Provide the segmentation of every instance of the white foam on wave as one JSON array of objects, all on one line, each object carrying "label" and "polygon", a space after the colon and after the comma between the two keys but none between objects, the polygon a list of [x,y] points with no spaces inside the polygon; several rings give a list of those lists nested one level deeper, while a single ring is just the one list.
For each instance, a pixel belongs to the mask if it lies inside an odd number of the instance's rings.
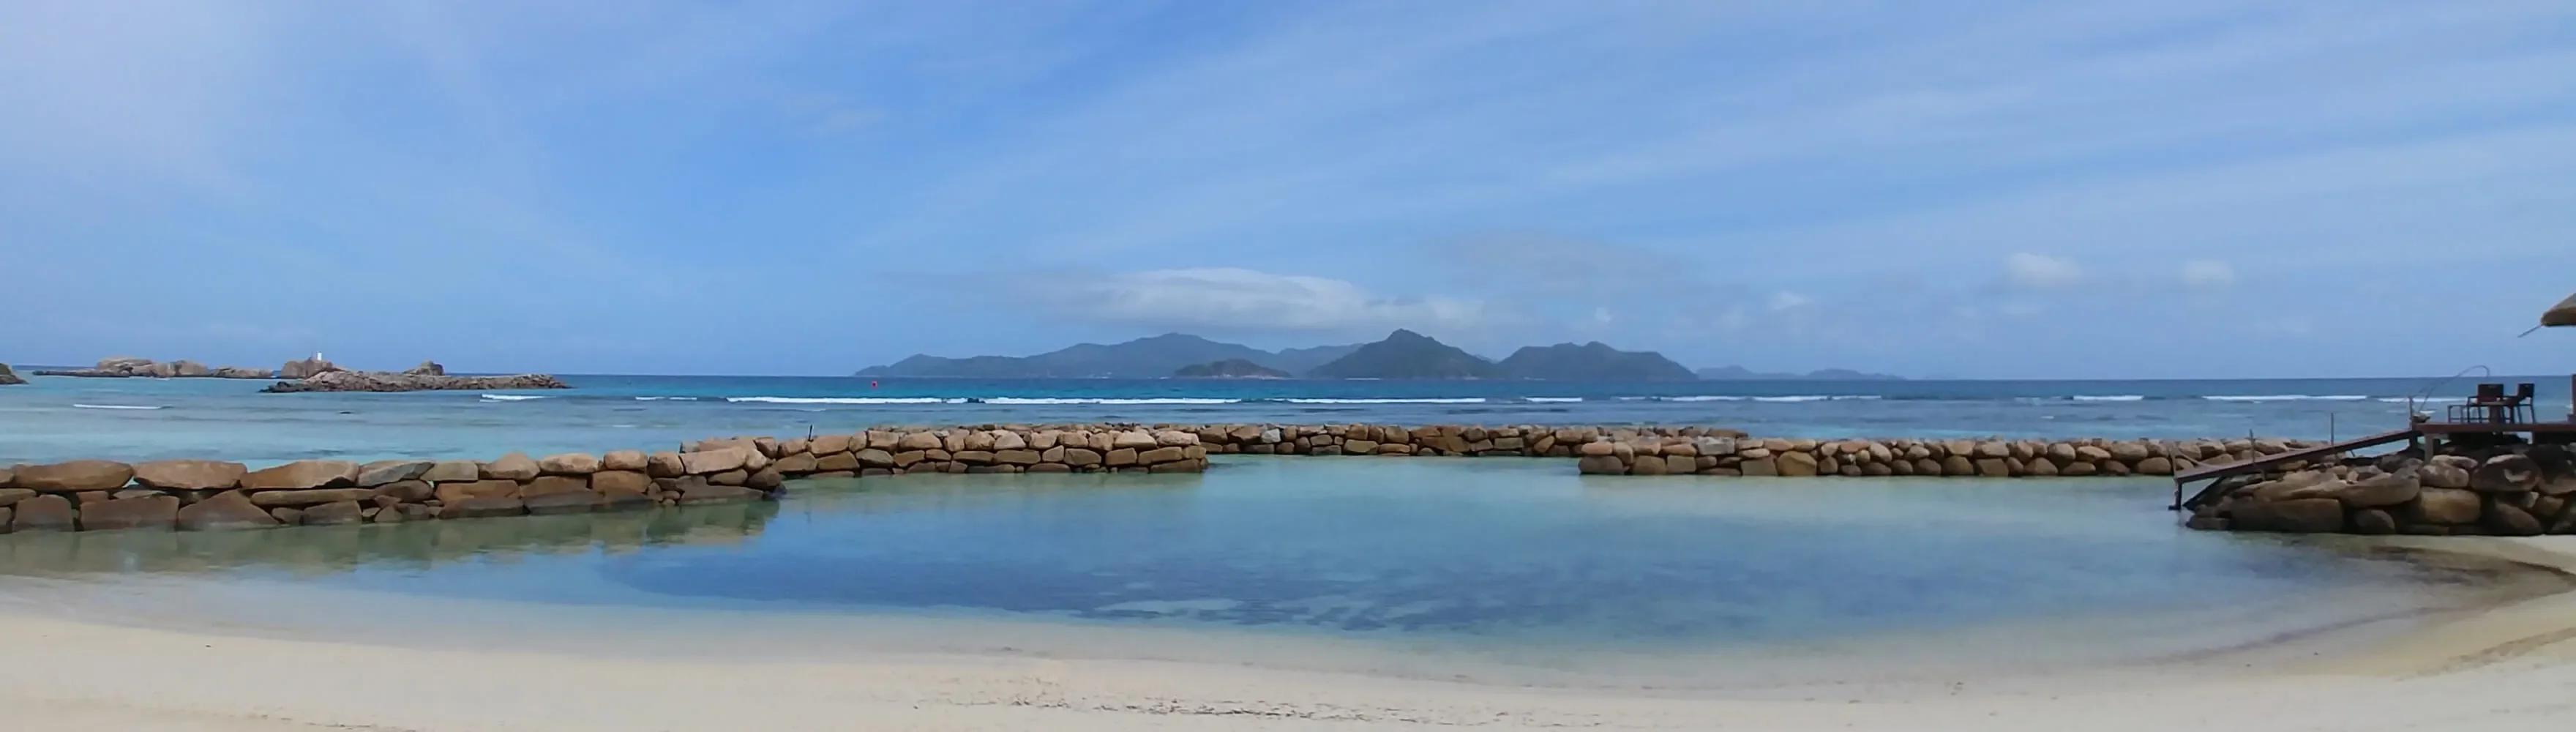
[{"label": "white foam on wave", "polygon": [[1524,401],[1535,403],[1579,403],[1585,400],[1579,397],[1525,397]]},{"label": "white foam on wave", "polygon": [[1774,396],[1712,395],[1686,395],[1682,396],[1637,397],[1616,397],[1621,401],[1638,401],[1645,400],[1682,403],[1755,401],[1773,403],[1796,403],[1829,401],[1878,400],[1883,397],[1876,395],[1796,395]]},{"label": "white foam on wave", "polygon": [[70,406],[77,408],[111,410],[163,410],[166,406],[152,405],[111,405],[76,403]]},{"label": "white foam on wave", "polygon": [[2367,395],[2310,395],[2289,394],[2285,395],[2203,395],[2201,399],[2215,401],[2261,402],[2268,401],[2359,401],[2369,399]]},{"label": "white foam on wave", "polygon": [[2465,403],[2469,399],[2461,397],[2428,397],[2424,398],[2402,397],[2379,397],[2375,401],[2387,403],[2405,403],[2411,401],[2420,404],[2445,403]]},{"label": "white foam on wave", "polygon": [[495,401],[523,401],[543,399],[548,397],[540,395],[519,395],[491,394],[487,393],[479,395],[481,399]]},{"label": "white foam on wave", "polygon": [[2076,401],[2101,402],[2133,402],[2145,400],[2144,395],[2076,395],[2071,398]]},{"label": "white foam on wave", "polygon": [[995,397],[985,399],[984,403],[1002,405],[1061,405],[1084,404],[1119,405],[1208,405],[1241,403],[1241,399],[1219,398],[1044,398]]},{"label": "white foam on wave", "polygon": [[696,401],[699,397],[683,396],[639,396],[633,398],[638,401]]},{"label": "white foam on wave", "polygon": [[912,397],[800,397],[750,396],[746,397],[724,397],[727,402],[740,403],[744,402],[784,404],[844,404],[853,405],[966,403],[963,398]]},{"label": "white foam on wave", "polygon": [[1457,404],[1484,403],[1487,399],[1476,397],[1467,398],[1289,398],[1282,400],[1289,403],[1312,404]]}]

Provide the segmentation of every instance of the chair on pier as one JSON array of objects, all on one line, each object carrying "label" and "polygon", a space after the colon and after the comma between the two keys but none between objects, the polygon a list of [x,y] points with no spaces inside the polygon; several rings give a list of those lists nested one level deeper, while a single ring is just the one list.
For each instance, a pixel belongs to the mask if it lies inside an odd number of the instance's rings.
[{"label": "chair on pier", "polygon": [[2452,423],[2491,423],[2500,421],[2494,407],[2502,403],[2505,398],[2502,383],[2480,383],[2475,386],[2474,394],[2467,402],[2448,407],[2448,421]]},{"label": "chair on pier", "polygon": [[2477,385],[2474,396],[2466,403],[2449,407],[2449,421],[2456,423],[2523,424],[2536,422],[2535,385],[2530,383],[2519,384],[2513,393],[2508,394],[2502,383],[2482,383]]}]

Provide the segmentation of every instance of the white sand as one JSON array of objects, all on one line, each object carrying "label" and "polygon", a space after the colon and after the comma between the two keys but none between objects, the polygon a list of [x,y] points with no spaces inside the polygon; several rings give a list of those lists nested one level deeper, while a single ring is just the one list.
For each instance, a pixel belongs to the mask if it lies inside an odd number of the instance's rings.
[{"label": "white sand", "polygon": [[[0,617],[0,729],[362,730],[1245,729],[1360,729],[1468,725],[1496,728],[2152,730],[2267,729],[2538,729],[2565,725],[2576,701],[2576,594],[2561,593],[2451,619],[2359,651],[2256,663],[2237,655],[2109,673],[2009,679],[1970,677],[1900,692],[1848,687],[1670,692],[1536,689],[1179,661],[1075,660],[906,652],[824,654],[818,659],[726,660],[704,654],[587,654],[564,648],[536,650],[446,649],[222,632],[124,627],[28,611]],[[2450,540],[2425,544],[2576,569],[2576,539]],[[2015,653],[2010,642],[1997,642],[1994,654]]]}]

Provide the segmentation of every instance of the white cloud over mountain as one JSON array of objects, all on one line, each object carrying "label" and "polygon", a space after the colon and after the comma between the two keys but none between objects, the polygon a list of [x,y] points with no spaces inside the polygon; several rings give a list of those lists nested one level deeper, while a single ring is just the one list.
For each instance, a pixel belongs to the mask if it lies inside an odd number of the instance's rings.
[{"label": "white cloud over mountain", "polygon": [[1349,281],[1319,276],[1277,274],[1241,268],[1186,268],[1111,274],[1066,284],[1053,299],[1066,317],[1129,324],[1152,329],[1194,329],[1217,332],[1278,332],[1353,335],[1403,328],[1442,330],[1472,329],[1484,325],[1485,307],[1480,301],[1443,297],[1403,297],[1375,293]]}]

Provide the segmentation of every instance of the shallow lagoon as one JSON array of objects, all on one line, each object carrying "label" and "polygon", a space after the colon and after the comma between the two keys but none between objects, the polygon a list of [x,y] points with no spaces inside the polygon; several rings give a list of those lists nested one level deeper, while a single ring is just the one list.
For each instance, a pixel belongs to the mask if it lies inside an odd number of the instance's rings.
[{"label": "shallow lagoon", "polygon": [[[2496,565],[2438,561],[2347,537],[2313,540],[2185,532],[2161,509],[2168,487],[2154,480],[1789,480],[1580,477],[1558,459],[1224,458],[1206,475],[933,476],[800,482],[783,502],[579,516],[332,527],[222,534],[119,532],[0,537],[0,571],[17,576],[16,600],[141,622],[228,617],[280,626],[468,624],[454,608],[468,605],[524,628],[549,623],[614,626],[623,612],[796,625],[812,633],[969,623],[1358,648],[1583,669],[1572,657],[1611,659],[1748,651],[1808,651],[1940,638],[2091,639],[2065,652],[2144,659],[2208,651],[2564,587],[2558,579]],[[1014,649],[1051,647],[1043,633],[1007,642]]]}]

